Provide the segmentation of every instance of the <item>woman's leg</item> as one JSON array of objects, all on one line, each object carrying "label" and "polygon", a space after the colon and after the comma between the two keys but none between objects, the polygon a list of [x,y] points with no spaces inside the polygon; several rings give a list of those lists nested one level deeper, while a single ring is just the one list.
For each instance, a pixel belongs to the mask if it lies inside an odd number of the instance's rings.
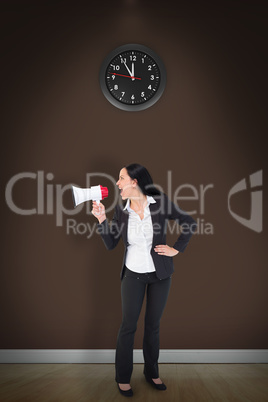
[{"label": "woman's leg", "polygon": [[145,318],[145,327],[143,345],[143,351],[145,364],[144,365],[144,374],[150,378],[158,378],[159,376],[158,366],[159,350],[159,336],[160,320],[164,310],[167,300],[170,288],[171,282],[171,278],[161,280],[157,279],[148,285],[147,290],[147,298]]},{"label": "woman's leg", "polygon": [[133,352],[134,338],[137,326],[137,322],[140,314],[145,293],[146,283],[140,278],[139,274],[126,270],[126,273],[123,278],[121,284],[122,312],[122,322],[117,339],[116,356],[116,382],[123,384],[129,384],[133,368]]}]

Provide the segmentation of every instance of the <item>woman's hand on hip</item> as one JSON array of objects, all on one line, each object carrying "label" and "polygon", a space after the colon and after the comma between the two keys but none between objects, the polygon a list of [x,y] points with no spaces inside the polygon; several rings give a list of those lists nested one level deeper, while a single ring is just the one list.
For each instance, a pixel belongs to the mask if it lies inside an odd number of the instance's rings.
[{"label": "woman's hand on hip", "polygon": [[167,246],[169,245],[157,245],[156,247],[155,245],[154,251],[160,255],[164,255],[167,256],[172,257],[178,254],[180,252],[172,247]]},{"label": "woman's hand on hip", "polygon": [[91,213],[92,211],[92,215],[96,217],[98,219],[99,223],[102,223],[105,219],[106,221],[106,216],[104,204],[100,203],[98,205],[96,201],[93,201],[92,204],[93,207]]}]

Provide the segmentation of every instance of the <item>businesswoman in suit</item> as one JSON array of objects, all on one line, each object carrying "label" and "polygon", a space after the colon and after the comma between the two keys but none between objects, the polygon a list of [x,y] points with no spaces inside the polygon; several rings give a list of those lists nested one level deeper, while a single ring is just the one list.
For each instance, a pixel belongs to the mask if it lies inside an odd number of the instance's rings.
[{"label": "businesswoman in suit", "polygon": [[[102,203],[98,205],[94,201],[92,212],[99,222],[98,229],[106,246],[110,250],[116,247],[122,236],[125,248],[121,275],[122,321],[118,336],[116,351],[116,380],[120,393],[125,396],[132,396],[133,392],[130,383],[133,367],[133,347],[135,333],[145,294],[147,298],[146,303],[145,323],[143,344],[144,366],[144,374],[147,381],[155,388],[159,390],[165,390],[166,386],[159,377],[158,363],[159,351],[159,330],[160,322],[167,300],[171,283],[171,277],[174,270],[172,257],[184,251],[196,227],[194,219],[181,210],[171,202],[165,194],[160,192],[153,184],[152,178],[146,168],[138,164],[131,164],[121,169],[117,183],[122,199],[126,201],[125,206],[117,205],[115,209],[113,220],[109,226],[106,218],[105,209]],[[176,220],[183,229],[178,239],[172,247],[166,245],[166,229],[168,220]]]}]

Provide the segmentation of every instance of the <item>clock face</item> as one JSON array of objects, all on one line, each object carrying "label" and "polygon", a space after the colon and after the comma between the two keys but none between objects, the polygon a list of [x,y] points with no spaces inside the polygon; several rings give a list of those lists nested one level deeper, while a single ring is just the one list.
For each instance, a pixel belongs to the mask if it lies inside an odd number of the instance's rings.
[{"label": "clock face", "polygon": [[160,58],[150,49],[142,45],[132,44],[128,44],[120,47],[116,49],[107,56],[102,65],[100,72],[100,82],[101,88],[106,98],[115,106],[121,109],[129,111],[136,111],[145,109],[151,106],[158,101],[164,91],[166,80],[166,73],[165,68]]}]

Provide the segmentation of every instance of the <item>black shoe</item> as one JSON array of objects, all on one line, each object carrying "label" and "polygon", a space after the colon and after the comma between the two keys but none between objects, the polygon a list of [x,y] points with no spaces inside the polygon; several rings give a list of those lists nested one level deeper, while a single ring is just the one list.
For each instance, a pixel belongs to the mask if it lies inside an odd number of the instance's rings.
[{"label": "black shoe", "polygon": [[152,385],[158,390],[159,390],[163,391],[167,389],[166,385],[164,383],[160,384],[156,384],[153,380],[153,379],[150,378],[145,375],[146,381]]},{"label": "black shoe", "polygon": [[131,397],[133,396],[133,392],[131,388],[130,389],[125,391],[120,388],[118,383],[117,382],[118,388],[119,390],[122,395],[127,397]]}]

